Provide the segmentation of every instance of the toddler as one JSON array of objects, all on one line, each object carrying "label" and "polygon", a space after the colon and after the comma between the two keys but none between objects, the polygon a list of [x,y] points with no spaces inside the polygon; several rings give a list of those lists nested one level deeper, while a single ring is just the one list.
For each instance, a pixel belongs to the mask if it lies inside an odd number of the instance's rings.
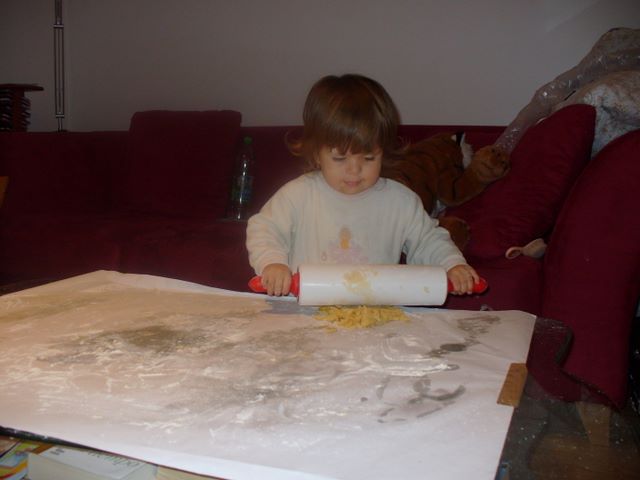
[{"label": "toddler", "polygon": [[292,154],[305,158],[311,171],[285,184],[264,206],[259,213],[249,219],[247,230],[247,246],[250,264],[262,278],[262,283],[269,295],[281,296],[289,294],[292,274],[302,263],[359,264],[396,264],[404,252],[408,264],[438,265],[444,267],[456,294],[470,293],[479,278],[475,270],[467,264],[459,249],[452,242],[448,232],[426,213],[419,197],[411,190],[392,180],[380,177],[382,165],[401,153],[397,131],[400,120],[397,109],[387,92],[378,82],[359,74],[323,77],[311,89],[306,100],[303,113],[304,128],[301,138],[288,142]]}]

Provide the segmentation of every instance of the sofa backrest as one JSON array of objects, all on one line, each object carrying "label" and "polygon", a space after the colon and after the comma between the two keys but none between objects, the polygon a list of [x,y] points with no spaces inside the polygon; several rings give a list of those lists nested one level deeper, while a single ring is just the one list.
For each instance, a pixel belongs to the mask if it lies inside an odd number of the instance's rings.
[{"label": "sofa backrest", "polygon": [[[252,137],[256,159],[253,194],[249,212],[256,212],[285,183],[304,172],[304,161],[289,152],[285,139],[288,132],[294,137],[301,133],[301,126],[240,126],[240,114],[236,112],[184,112],[150,111],[136,113],[132,119],[130,131],[94,132],[50,132],[0,133],[0,176],[9,176],[9,184],[1,214],[26,213],[75,213],[102,212],[114,210],[181,216],[205,216],[215,219],[224,217],[228,202],[236,152],[244,136]],[[504,127],[490,126],[454,126],[402,125],[399,134],[408,141],[417,141],[444,131],[466,131],[468,142],[477,147],[491,143],[500,135]]]},{"label": "sofa backrest", "polygon": [[112,201],[112,185],[121,169],[126,149],[127,132],[86,132],[81,133],[61,132],[2,132],[0,136],[0,175],[9,177],[5,198],[1,211],[4,216],[22,213],[82,213],[101,212],[109,209]]}]

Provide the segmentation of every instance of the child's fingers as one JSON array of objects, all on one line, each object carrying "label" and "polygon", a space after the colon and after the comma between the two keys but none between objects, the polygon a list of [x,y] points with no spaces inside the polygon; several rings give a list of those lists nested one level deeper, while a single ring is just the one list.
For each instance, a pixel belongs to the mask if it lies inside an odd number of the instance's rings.
[{"label": "child's fingers", "polygon": [[286,295],[290,292],[291,276],[283,273],[281,274],[273,275],[268,278],[266,287],[268,295],[275,296],[279,296]]},{"label": "child's fingers", "polygon": [[459,266],[451,270],[451,279],[454,289],[453,293],[459,295],[472,293],[474,285],[480,281],[480,278],[476,271],[470,266]]},{"label": "child's fingers", "polygon": [[288,294],[290,290],[291,279],[289,275],[284,275],[278,279],[274,288],[274,296],[283,296]]},{"label": "child's fingers", "polygon": [[282,264],[269,264],[262,272],[262,284],[265,289],[267,294],[271,296],[277,296],[286,295],[290,292],[291,278],[291,273],[286,265]]},{"label": "child's fingers", "polygon": [[276,296],[280,296],[282,295],[283,285],[283,280],[281,276],[276,276],[273,280],[272,294],[270,294]]},{"label": "child's fingers", "polygon": [[283,295],[287,295],[290,293],[291,285],[291,275],[286,275],[283,283],[282,294]]},{"label": "child's fingers", "polygon": [[275,295],[277,290],[277,276],[272,273],[264,273],[262,279],[263,285],[266,289],[267,294],[271,296]]}]

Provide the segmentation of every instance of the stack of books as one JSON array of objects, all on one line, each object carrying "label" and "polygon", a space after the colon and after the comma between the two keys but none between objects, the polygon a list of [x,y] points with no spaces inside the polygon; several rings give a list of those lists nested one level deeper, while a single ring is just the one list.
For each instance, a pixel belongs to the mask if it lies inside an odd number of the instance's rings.
[{"label": "stack of books", "polygon": [[13,120],[13,97],[12,92],[8,89],[4,88],[0,90],[0,131],[7,131],[12,130]]},{"label": "stack of books", "polygon": [[0,84],[0,131],[27,131],[30,124],[31,101],[25,96],[25,92],[44,90],[40,86],[32,84]]},{"label": "stack of books", "polygon": [[0,437],[0,480],[192,480],[204,480],[212,478],[160,466],[126,457],[88,449],[71,447],[9,437]]}]

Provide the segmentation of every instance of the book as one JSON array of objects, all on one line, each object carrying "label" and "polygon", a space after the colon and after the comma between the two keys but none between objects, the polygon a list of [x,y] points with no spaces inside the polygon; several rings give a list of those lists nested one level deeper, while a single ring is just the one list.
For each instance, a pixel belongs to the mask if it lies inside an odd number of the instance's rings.
[{"label": "book", "polygon": [[222,480],[217,477],[213,477],[201,475],[184,471],[161,466],[158,466],[156,476],[156,480]]},{"label": "book", "polygon": [[28,470],[28,479],[33,480],[155,480],[156,470],[155,465],[125,457],[89,450],[60,446],[54,446],[42,452],[29,452],[27,464]]},{"label": "book", "polygon": [[0,457],[0,480],[19,480],[25,478],[27,471],[27,456],[29,451],[42,451],[51,447],[51,445],[41,442],[29,440],[24,440],[8,437],[2,437],[0,443],[2,450]]},{"label": "book", "polygon": [[[19,443],[19,441],[15,439],[8,437],[0,437],[0,460],[4,455],[6,453]],[[2,178],[4,178],[5,177],[0,177],[0,183],[2,182]]]}]

